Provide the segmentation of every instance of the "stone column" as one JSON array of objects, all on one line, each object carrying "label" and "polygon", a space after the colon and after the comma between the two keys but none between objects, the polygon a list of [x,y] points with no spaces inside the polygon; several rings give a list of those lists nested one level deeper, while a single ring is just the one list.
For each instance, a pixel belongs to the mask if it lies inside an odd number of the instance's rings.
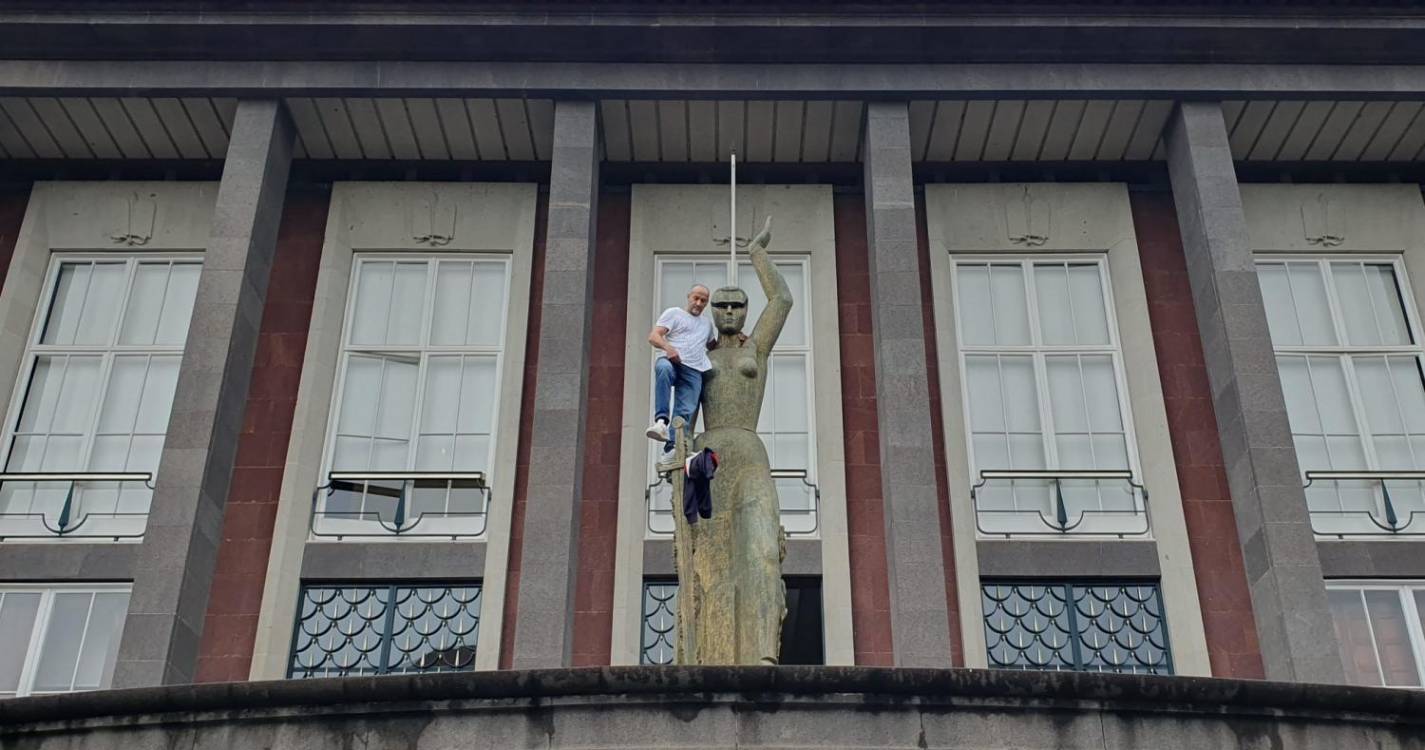
[{"label": "stone column", "polygon": [[518,669],[563,667],[571,664],[572,630],[587,402],[588,366],[592,335],[592,302],[597,198],[600,157],[595,103],[583,101],[556,102],[538,350],[529,476],[518,589],[512,666]]},{"label": "stone column", "polygon": [[1343,683],[1344,677],[1270,336],[1224,120],[1219,102],[1183,102],[1169,121],[1166,136],[1169,170],[1213,400],[1267,678],[1272,680]]},{"label": "stone column", "polygon": [[237,108],[214,211],[165,443],[162,451],[145,536],[137,556],[130,607],[117,657],[113,687],[133,687],[192,682],[221,532],[224,504],[228,496],[294,143],[294,129],[282,103],[276,100],[243,100]]},{"label": "stone column", "polygon": [[894,664],[903,667],[948,667],[952,666],[948,608],[940,532],[927,364],[910,145],[908,106],[905,102],[870,103],[867,110],[864,173],[881,464],[881,483],[884,501]]}]

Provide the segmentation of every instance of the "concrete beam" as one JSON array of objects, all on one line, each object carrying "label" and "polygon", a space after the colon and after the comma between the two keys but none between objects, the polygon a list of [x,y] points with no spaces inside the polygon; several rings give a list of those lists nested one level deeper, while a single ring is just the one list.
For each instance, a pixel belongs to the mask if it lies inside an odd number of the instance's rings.
[{"label": "concrete beam", "polygon": [[224,503],[228,497],[296,132],[279,100],[244,100],[238,106],[217,197],[165,443],[160,460],[145,538],[135,560],[133,589],[113,681],[114,688],[191,683],[221,536]]},{"label": "concrete beam", "polygon": [[1167,125],[1166,137],[1168,165],[1224,456],[1240,542],[1243,548],[1255,619],[1268,680],[1343,683],[1344,676],[1285,405],[1221,106],[1210,102],[1181,103]]},{"label": "concrete beam", "polygon": [[24,96],[143,95],[166,96],[489,96],[651,98],[1044,98],[1303,99],[1418,99],[1425,96],[1425,65],[1296,65],[1044,63],[969,64],[782,64],[394,61],[162,61],[0,60],[0,95]]},{"label": "concrete beam", "polygon": [[513,665],[517,669],[562,667],[570,665],[586,419],[589,353],[592,341],[592,300],[600,153],[596,104],[588,101],[556,102],[536,378],[529,479],[517,605]]},{"label": "concrete beam", "polygon": [[950,629],[940,531],[927,364],[911,160],[908,107],[907,103],[870,103],[865,126],[865,190],[879,430],[894,665],[909,667],[951,667]]}]

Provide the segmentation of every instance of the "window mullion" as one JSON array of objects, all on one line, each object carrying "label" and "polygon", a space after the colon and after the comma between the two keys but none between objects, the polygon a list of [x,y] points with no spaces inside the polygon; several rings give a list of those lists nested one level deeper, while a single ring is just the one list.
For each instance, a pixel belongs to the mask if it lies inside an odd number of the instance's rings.
[{"label": "window mullion", "polygon": [[[368,439],[368,457],[366,461],[366,468],[370,469],[374,461],[375,448],[380,437],[381,421],[386,402],[385,395],[385,385],[388,363],[386,358],[380,359],[381,368],[377,386],[377,401],[372,424],[371,433]],[[365,502],[365,497],[369,488],[363,488],[362,508],[364,512]]]},{"label": "window mullion", "polygon": [[[71,470],[75,471],[83,471],[88,468],[96,439],[100,419],[103,412],[105,402],[108,397],[115,357],[114,352],[106,352],[101,355],[98,386],[99,396],[95,402],[88,429],[81,444],[77,465]],[[48,440],[46,451],[48,453]]]},{"label": "window mullion", "polygon": [[[1340,359],[1349,399],[1366,462],[1366,468],[1373,470],[1380,469],[1380,464],[1375,450],[1374,437],[1369,426],[1364,403],[1354,365],[1354,358],[1350,355],[1342,355]],[[1386,374],[1389,378],[1389,369]]]},{"label": "window mullion", "polygon": [[408,433],[409,437],[406,470],[413,470],[415,466],[417,457],[417,450],[421,435],[421,422],[425,393],[425,384],[428,374],[430,356],[429,352],[419,352],[412,412]]},{"label": "window mullion", "polygon": [[125,277],[125,282],[123,286],[120,299],[111,324],[110,336],[107,343],[110,348],[118,346],[122,332],[122,328],[127,309],[128,302],[131,297],[139,263],[137,258],[131,257],[126,260]]},{"label": "window mullion", "polygon": [[1375,627],[1366,595],[1367,588],[1362,587],[1355,589],[1360,599],[1368,628],[1373,655],[1377,666],[1378,677],[1382,686],[1389,687],[1386,680],[1385,667],[1374,631]]},{"label": "window mullion", "polygon": [[[1344,311],[1336,288],[1334,275],[1329,258],[1323,258],[1316,261],[1321,276],[1336,339],[1337,344],[1343,347],[1349,346],[1350,340],[1347,333],[1344,321]],[[1303,334],[1303,344],[1305,339]]]},{"label": "window mullion", "polygon": [[48,589],[40,591],[40,600],[38,604],[24,663],[17,688],[16,697],[31,695],[43,648],[43,637],[47,629],[55,590]]},{"label": "window mullion", "polygon": [[1046,355],[1042,352],[1035,352],[1032,358],[1034,370],[1036,394],[1041,425],[1041,438],[1045,448],[1045,467],[1049,469],[1061,469],[1057,447],[1056,428],[1052,413],[1051,396],[1048,383]]},{"label": "window mullion", "polygon": [[[1041,443],[1044,447],[1045,468],[1052,469],[1058,468],[1059,462],[1047,382],[1047,375],[1038,304],[1037,287],[1034,277],[1034,262],[1029,259],[1021,259],[1019,263],[1024,281],[1026,304],[1026,312],[1030,334],[1029,348],[1034,375],[1037,404],[1040,418]],[[1006,421],[1006,431],[1010,427]]]},{"label": "window mullion", "polygon": [[74,667],[72,671],[67,690],[74,691],[76,686],[78,670],[83,661],[84,649],[87,639],[88,626],[92,619],[94,607],[97,599],[97,592],[90,592],[88,605],[83,625],[81,629]]}]

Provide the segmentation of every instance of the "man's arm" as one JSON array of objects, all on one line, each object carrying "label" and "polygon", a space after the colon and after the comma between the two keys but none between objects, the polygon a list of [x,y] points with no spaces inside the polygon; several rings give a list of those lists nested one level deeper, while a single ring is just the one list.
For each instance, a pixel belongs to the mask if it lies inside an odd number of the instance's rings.
[{"label": "man's arm", "polygon": [[671,362],[680,362],[678,351],[667,341],[666,336],[669,331],[668,327],[655,325],[652,329],[648,337],[648,342],[656,349],[663,351]]}]

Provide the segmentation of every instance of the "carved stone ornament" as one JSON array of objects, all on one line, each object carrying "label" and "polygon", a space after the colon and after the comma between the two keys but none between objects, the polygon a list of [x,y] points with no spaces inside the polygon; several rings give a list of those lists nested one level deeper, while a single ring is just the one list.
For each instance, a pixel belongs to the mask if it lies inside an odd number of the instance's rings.
[{"label": "carved stone ornament", "polygon": [[153,194],[133,193],[123,199],[118,211],[121,217],[121,225],[116,232],[109,234],[110,238],[114,243],[129,246],[145,246],[152,238],[156,221],[157,203]]},{"label": "carved stone ornament", "polygon": [[1321,193],[1303,202],[1301,208],[1304,236],[1308,244],[1324,247],[1337,247],[1345,242],[1345,230],[1340,225],[1340,217],[1328,194]]},{"label": "carved stone ornament", "polygon": [[457,204],[447,201],[442,201],[439,192],[432,191],[429,199],[413,211],[412,218],[413,233],[412,237],[416,242],[436,247],[448,245],[455,238],[457,218]]},{"label": "carved stone ornament", "polygon": [[1007,236],[1012,244],[1030,247],[1038,247],[1044,245],[1050,237],[1052,207],[1048,201],[1033,197],[1029,186],[1024,186],[1021,193],[1005,202],[1005,212]]}]

